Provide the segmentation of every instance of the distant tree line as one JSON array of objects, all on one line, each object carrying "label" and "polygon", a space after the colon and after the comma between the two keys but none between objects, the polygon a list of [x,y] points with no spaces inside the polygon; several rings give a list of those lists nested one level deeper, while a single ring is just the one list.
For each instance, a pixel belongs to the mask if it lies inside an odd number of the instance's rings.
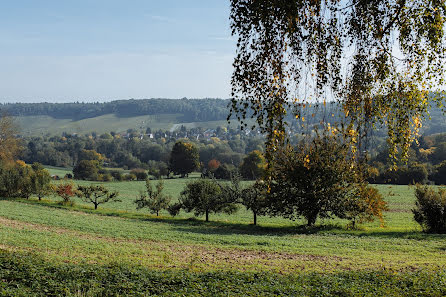
[{"label": "distant tree line", "polygon": [[226,120],[228,113],[228,106],[229,100],[217,99],[143,99],[138,100],[132,99],[130,100],[121,100],[99,103],[101,102],[87,103],[83,102],[65,103],[12,103],[0,104],[0,110],[6,111],[13,116],[36,116],[40,115],[54,117],[52,118],[79,120],[89,118],[110,114],[114,114],[120,117],[129,117],[145,115],[170,114],[184,114],[180,120],[184,122],[196,122],[205,121]]}]

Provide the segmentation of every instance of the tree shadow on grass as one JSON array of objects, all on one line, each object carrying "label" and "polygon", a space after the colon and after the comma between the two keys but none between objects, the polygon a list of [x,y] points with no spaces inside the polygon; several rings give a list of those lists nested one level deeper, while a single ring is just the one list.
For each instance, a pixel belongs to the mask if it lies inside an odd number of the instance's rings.
[{"label": "tree shadow on grass", "polygon": [[196,218],[185,218],[157,217],[147,214],[101,208],[95,211],[93,207],[82,205],[67,206],[56,201],[46,200],[39,201],[31,199],[0,198],[0,200],[19,202],[32,205],[36,205],[72,211],[82,212],[94,215],[116,217],[138,221],[168,224],[177,231],[208,235],[248,235],[271,236],[313,235],[319,234],[324,235],[349,236],[363,238],[394,238],[420,240],[446,240],[446,234],[428,234],[417,230],[411,231],[391,231],[381,230],[377,231],[349,230],[339,224],[331,223],[309,227],[305,225],[267,226],[238,223],[217,221],[206,222]]}]

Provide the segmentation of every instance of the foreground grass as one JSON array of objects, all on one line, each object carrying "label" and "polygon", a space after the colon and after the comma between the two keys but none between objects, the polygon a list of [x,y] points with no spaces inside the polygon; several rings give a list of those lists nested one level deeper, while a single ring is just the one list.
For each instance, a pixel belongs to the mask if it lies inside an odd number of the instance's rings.
[{"label": "foreground grass", "polygon": [[[87,205],[78,202],[73,206],[63,206],[52,200],[0,200],[0,278],[0,292],[6,296],[15,295],[30,296],[48,286],[48,295],[96,296],[149,294],[168,295],[325,295],[415,295],[444,296],[446,257],[446,235],[425,235],[413,221],[411,211],[414,202],[413,189],[406,186],[377,186],[389,203],[390,211],[386,213],[386,225],[383,229],[378,222],[364,225],[360,230],[347,230],[343,220],[334,220],[310,229],[299,226],[300,222],[294,222],[278,218],[261,217],[260,226],[250,226],[251,213],[241,209],[234,215],[217,215],[210,217],[215,221],[207,223],[184,213],[175,219],[165,215],[158,218],[129,208],[142,182],[106,183],[107,187],[121,188],[123,202],[105,205],[96,211]],[[187,180],[167,180],[166,187],[170,192],[178,191]]]},{"label": "foreground grass", "polygon": [[446,292],[446,274],[445,270],[431,271],[419,271],[399,273],[382,270],[377,271],[345,272],[330,274],[311,273],[281,276],[277,274],[265,273],[215,272],[200,273],[187,271],[156,271],[137,266],[128,266],[120,264],[102,265],[55,263],[30,255],[0,251],[0,295],[5,296],[120,296],[128,295],[135,296],[155,295],[160,296],[347,296],[444,296]]}]

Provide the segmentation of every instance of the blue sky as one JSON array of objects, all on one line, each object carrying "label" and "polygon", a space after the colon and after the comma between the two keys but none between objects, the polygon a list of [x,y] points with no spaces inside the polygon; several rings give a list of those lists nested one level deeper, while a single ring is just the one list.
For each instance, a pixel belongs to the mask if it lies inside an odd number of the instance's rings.
[{"label": "blue sky", "polygon": [[0,1],[0,102],[38,102],[101,101],[131,98],[192,98],[215,97],[228,98],[230,94],[230,79],[235,48],[235,41],[231,36],[229,25],[229,1],[223,0],[126,0],[18,0],[8,1]]}]

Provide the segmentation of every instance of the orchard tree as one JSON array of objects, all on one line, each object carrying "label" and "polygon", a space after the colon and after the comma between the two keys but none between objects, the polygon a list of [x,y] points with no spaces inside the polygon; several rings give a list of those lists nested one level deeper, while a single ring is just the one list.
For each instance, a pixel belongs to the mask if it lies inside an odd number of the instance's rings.
[{"label": "orchard tree", "polygon": [[[266,159],[273,160],[278,148],[285,146],[287,138],[285,116],[292,114],[304,127],[319,111],[326,123],[331,121],[342,135],[348,135],[357,156],[366,150],[368,132],[376,125],[386,124],[391,155],[396,156],[400,153],[406,158],[411,143],[418,131],[432,101],[441,103],[443,97],[429,92],[443,85],[445,70],[445,34],[446,0],[392,0],[348,1],[330,0],[315,1],[309,0],[231,0],[231,23],[232,33],[237,39],[237,48],[232,79],[232,98],[231,114],[235,114],[246,128],[246,118],[254,118],[260,128],[266,135]],[[338,106],[343,116],[336,117]],[[329,105],[328,101],[338,101]]]},{"label": "orchard tree", "polygon": [[227,201],[225,195],[222,195],[222,188],[216,183],[209,179],[201,179],[194,181],[187,184],[182,192],[178,202],[169,208],[170,215],[176,215],[182,208],[187,212],[192,212],[193,210],[195,216],[200,216],[204,214],[207,222],[209,221],[209,213],[217,213],[224,212],[229,214],[234,212],[236,208],[234,204]]},{"label": "orchard tree", "polygon": [[183,177],[187,176],[187,175],[195,170],[199,168],[199,152],[197,148],[194,144],[181,141],[175,143],[172,149],[170,157],[170,170],[175,174],[179,174]]},{"label": "orchard tree", "polygon": [[106,188],[102,185],[92,185],[88,186],[78,186],[75,194],[85,202],[94,204],[95,211],[101,203],[102,204],[112,201],[117,202],[122,200],[118,200],[119,193],[116,191],[111,191]]},{"label": "orchard tree", "polygon": [[37,196],[40,202],[41,198],[51,194],[53,190],[51,186],[51,177],[49,172],[39,163],[34,163],[32,166],[33,171],[31,175],[31,183],[32,193]]},{"label": "orchard tree", "polygon": [[157,183],[155,190],[152,186],[149,179],[146,179],[146,193],[141,191],[138,198],[134,201],[137,205],[137,209],[147,208],[154,214],[158,217],[160,211],[169,207],[170,202],[172,198],[170,196],[163,193],[164,185],[163,181],[161,180]]},{"label": "orchard tree", "polygon": [[382,219],[382,211],[386,209],[386,204],[379,193],[366,190],[363,173],[367,171],[361,165],[352,166],[350,149],[348,143],[342,143],[340,139],[325,135],[314,138],[310,143],[302,143],[296,148],[289,147],[276,158],[271,171],[272,178],[267,195],[267,212],[271,215],[277,215],[294,220],[303,217],[307,222],[308,227],[314,225],[318,218],[330,218],[334,217],[347,218],[354,220],[367,212],[372,215],[366,217],[369,221],[375,217]]},{"label": "orchard tree", "polygon": [[58,196],[62,198],[62,203],[67,204],[72,202],[71,199],[72,197],[76,196],[76,191],[71,183],[63,183],[65,184],[60,184],[55,187],[54,191]]},{"label": "orchard tree", "polygon": [[261,181],[257,181],[257,182],[242,190],[241,192],[240,203],[248,210],[252,211],[253,215],[253,224],[257,226],[257,216],[265,213],[266,208],[267,204],[266,196],[267,190],[265,183]]}]

